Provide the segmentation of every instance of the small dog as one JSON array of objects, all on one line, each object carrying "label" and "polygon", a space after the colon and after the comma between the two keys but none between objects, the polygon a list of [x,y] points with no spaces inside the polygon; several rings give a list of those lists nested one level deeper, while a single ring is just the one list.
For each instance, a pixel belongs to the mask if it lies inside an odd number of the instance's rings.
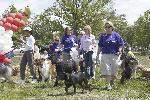
[{"label": "small dog", "polygon": [[12,74],[13,76],[17,76],[20,71],[19,70],[19,66],[14,66],[12,69]]},{"label": "small dog", "polygon": [[72,60],[64,61],[57,61],[56,66],[56,74],[57,72],[56,80],[54,86],[57,86],[58,85],[58,81],[61,80],[65,80],[66,73],[71,74],[73,72],[77,72],[77,69],[78,67],[74,60],[70,59]]},{"label": "small dog", "polygon": [[68,92],[68,88],[72,86],[74,87],[74,93],[76,93],[76,85],[79,84],[82,88],[82,93],[85,91],[83,90],[87,88],[90,90],[88,91],[92,91],[90,89],[90,85],[88,84],[88,80],[85,74],[85,72],[78,72],[76,73],[66,74],[65,77],[65,87],[66,85],[65,90],[67,94]]},{"label": "small dog", "polygon": [[123,59],[121,66],[123,69],[123,71],[121,75],[122,75],[121,78],[120,82],[122,83],[120,84],[124,84],[126,80],[127,80],[131,79],[131,75],[132,77],[136,72],[136,68],[138,67],[136,67],[138,64],[138,62],[135,58],[127,56],[127,55],[123,53],[120,58],[122,61]]},{"label": "small dog", "polygon": [[11,82],[13,82],[12,77],[11,78],[12,74],[12,70],[13,71],[12,67],[8,64],[5,64],[1,63],[0,66],[0,77],[2,77],[6,79],[6,81]]},{"label": "small dog", "polygon": [[146,68],[142,65],[141,64],[137,66],[137,70],[140,71],[141,71],[141,77],[143,77],[147,79],[150,79],[150,68]]},{"label": "small dog", "polygon": [[50,79],[51,79],[50,70],[50,64],[48,60],[43,58],[40,59],[36,59],[35,61],[35,65],[38,66],[39,81],[46,82]]}]

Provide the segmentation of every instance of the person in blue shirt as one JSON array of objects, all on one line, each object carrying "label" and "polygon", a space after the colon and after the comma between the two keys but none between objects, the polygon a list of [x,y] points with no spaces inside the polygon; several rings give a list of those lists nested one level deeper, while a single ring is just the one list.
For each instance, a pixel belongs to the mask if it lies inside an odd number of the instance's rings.
[{"label": "person in blue shirt", "polygon": [[113,83],[114,85],[114,79],[115,79],[117,74],[118,66],[116,62],[117,62],[118,56],[121,53],[122,49],[123,45],[124,47],[124,42],[120,35],[116,32],[114,31],[114,27],[112,22],[108,21],[105,24],[105,28],[106,32],[101,34],[100,38],[99,39],[97,55],[97,59],[99,59],[99,56],[100,52],[102,53],[101,58],[101,75],[105,77],[107,84],[108,82],[108,86],[106,88],[107,90],[111,90],[112,88]]},{"label": "person in blue shirt", "polygon": [[71,55],[70,54],[71,48],[75,46],[77,44],[77,40],[75,35],[72,35],[72,31],[70,27],[66,27],[64,31],[64,36],[62,37],[61,44],[63,47],[63,51],[62,55],[63,57],[63,61],[66,61],[71,59]]}]

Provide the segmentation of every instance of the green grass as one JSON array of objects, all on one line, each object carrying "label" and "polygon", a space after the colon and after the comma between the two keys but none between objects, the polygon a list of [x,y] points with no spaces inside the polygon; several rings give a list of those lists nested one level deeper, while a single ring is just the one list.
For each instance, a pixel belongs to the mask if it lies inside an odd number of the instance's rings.
[{"label": "green grass", "polygon": [[[0,83],[0,100],[149,100],[150,98],[150,80],[142,80],[141,78],[133,79],[129,81],[124,85],[119,84],[119,80],[116,80],[115,85],[111,91],[102,90],[101,87],[106,85],[104,84],[106,84],[104,79],[99,77],[100,76],[99,69],[98,67],[97,69],[96,80],[91,80],[90,83],[92,85],[93,89],[90,93],[87,89],[84,94],[81,93],[81,89],[79,88],[77,89],[77,93],[75,94],[72,93],[73,92],[73,88],[70,88],[69,91],[72,94],[66,95],[65,93],[64,86],[62,82],[61,85],[57,87],[53,87],[54,81],[52,81],[45,83],[37,83],[35,84],[27,83],[23,85],[10,83]],[[143,56],[138,56],[139,60],[140,63],[145,65],[145,66],[149,67],[150,63],[150,60]],[[20,60],[19,58],[14,58],[13,61],[13,65],[15,65],[19,64]],[[16,79],[16,77],[12,77],[15,79]]]}]

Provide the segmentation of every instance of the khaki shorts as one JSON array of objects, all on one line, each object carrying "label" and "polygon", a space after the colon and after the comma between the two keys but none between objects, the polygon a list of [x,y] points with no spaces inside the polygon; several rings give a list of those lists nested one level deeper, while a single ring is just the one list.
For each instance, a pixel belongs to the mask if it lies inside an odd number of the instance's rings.
[{"label": "khaki shorts", "polygon": [[100,69],[101,73],[101,75],[112,75],[116,76],[118,70],[118,66],[117,62],[118,56],[113,54],[102,54],[101,59],[101,65],[102,65]]}]

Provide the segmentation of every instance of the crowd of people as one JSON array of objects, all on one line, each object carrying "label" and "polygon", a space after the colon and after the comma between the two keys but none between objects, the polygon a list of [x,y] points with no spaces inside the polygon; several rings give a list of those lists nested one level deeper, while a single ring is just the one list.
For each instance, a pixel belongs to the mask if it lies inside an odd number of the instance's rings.
[{"label": "crowd of people", "polygon": [[[82,66],[80,69],[80,70],[85,72],[87,76],[88,80],[89,79],[95,78],[95,63],[92,59],[94,46],[97,45],[96,43],[96,39],[94,35],[93,33],[92,35],[92,27],[91,29],[90,25],[86,25],[80,33],[78,37],[78,39],[73,33],[72,35],[72,30],[70,27],[66,27],[64,30],[64,35],[60,38],[57,36],[55,37],[53,42],[49,47],[48,55],[52,62],[52,65],[55,65],[56,63],[60,58],[62,54],[62,57],[63,61],[67,61],[67,60],[71,59],[71,58],[70,51],[71,53],[73,47],[76,47],[78,51],[78,56],[79,58],[82,54],[83,55],[84,61],[84,70]],[[98,47],[96,59],[98,60],[99,59],[99,55],[101,52],[101,66],[100,71],[102,76],[106,79],[107,85],[106,89],[111,90],[115,80],[118,70],[118,66],[116,62],[117,62],[118,56],[120,54],[125,43],[119,34],[120,33],[115,32],[115,28],[112,22],[108,21],[104,24],[105,32],[101,33],[99,38],[98,40]],[[27,36],[26,41],[21,41],[24,43],[25,47],[25,51],[22,58],[20,65],[20,78],[19,82],[25,82],[25,73],[26,65],[28,64],[30,71],[31,75],[33,79],[31,82],[34,83],[38,80],[37,79],[34,68],[34,48],[35,40],[33,36],[32,35],[32,30],[30,29],[24,29],[24,33]]]}]

